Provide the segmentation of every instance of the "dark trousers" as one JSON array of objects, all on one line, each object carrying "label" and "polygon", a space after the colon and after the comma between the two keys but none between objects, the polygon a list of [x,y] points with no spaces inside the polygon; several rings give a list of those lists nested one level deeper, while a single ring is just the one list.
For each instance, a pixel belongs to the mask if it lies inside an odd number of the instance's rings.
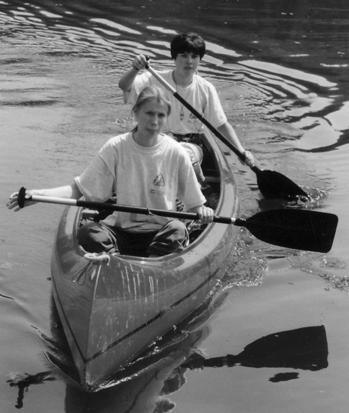
[{"label": "dark trousers", "polygon": [[181,221],[174,219],[165,224],[159,231],[153,232],[129,232],[116,227],[109,226],[102,222],[90,222],[82,226],[78,232],[78,239],[81,246],[88,252],[101,252],[116,253],[139,256],[160,256],[183,250],[188,242],[189,237],[185,224]]}]

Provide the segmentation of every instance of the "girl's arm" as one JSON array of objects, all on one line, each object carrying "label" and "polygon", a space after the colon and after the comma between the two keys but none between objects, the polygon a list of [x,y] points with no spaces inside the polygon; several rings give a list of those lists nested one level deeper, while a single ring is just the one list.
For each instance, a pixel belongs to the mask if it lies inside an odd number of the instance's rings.
[{"label": "girl's arm", "polygon": [[[73,199],[78,199],[83,195],[80,191],[75,182],[71,183],[73,184],[53,188],[43,189],[36,189],[26,190],[26,194],[29,198],[32,195],[36,195],[43,196],[64,198]],[[18,204],[18,198],[19,192],[15,192],[11,194],[7,203],[7,207],[17,212],[20,208]],[[25,204],[25,206],[29,206],[34,204],[37,202],[28,200]]]}]

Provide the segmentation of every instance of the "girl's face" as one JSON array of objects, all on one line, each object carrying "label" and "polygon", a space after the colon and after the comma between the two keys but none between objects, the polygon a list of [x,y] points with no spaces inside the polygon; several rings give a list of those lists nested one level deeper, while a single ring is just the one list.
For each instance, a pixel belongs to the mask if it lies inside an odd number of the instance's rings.
[{"label": "girl's face", "polygon": [[178,54],[175,60],[175,64],[177,69],[185,73],[185,72],[189,74],[194,73],[197,69],[201,60],[199,55],[192,52],[185,52],[181,53],[178,53]]},{"label": "girl's face", "polygon": [[137,128],[140,133],[152,134],[159,133],[163,129],[166,123],[168,116],[168,106],[164,103],[159,103],[157,100],[153,99],[148,101],[138,108],[135,113],[135,117],[137,122]]}]

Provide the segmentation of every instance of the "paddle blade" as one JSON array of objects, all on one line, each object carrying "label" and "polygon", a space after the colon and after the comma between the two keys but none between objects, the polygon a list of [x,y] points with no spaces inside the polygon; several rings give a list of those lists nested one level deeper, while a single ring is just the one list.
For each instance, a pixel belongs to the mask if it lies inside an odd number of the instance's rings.
[{"label": "paddle blade", "polygon": [[300,197],[304,197],[309,198],[308,194],[294,182],[284,175],[275,171],[265,170],[261,170],[255,167],[251,169],[253,169],[257,176],[257,183],[260,191],[265,198],[276,198],[290,200]]},{"label": "paddle blade", "polygon": [[279,368],[282,367],[316,371],[328,367],[328,349],[326,333],[324,326],[313,326],[311,327],[305,327],[293,330],[281,332],[263,337],[246,346],[242,353],[235,357],[239,364],[248,367],[275,367]]},{"label": "paddle blade", "polygon": [[333,214],[319,212],[306,210],[292,209],[278,209],[260,212],[244,221],[246,222],[240,223],[238,219],[235,224],[244,226],[256,237],[268,243],[288,248],[321,252],[328,252],[332,246],[338,222],[338,217]]}]

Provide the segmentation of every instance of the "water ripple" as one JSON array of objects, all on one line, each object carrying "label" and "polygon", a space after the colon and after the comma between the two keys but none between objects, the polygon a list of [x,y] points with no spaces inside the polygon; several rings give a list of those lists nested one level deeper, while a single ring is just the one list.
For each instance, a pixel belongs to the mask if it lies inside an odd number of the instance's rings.
[{"label": "water ripple", "polygon": [[[249,57],[234,48],[207,40],[207,53],[200,70],[203,75],[213,79],[222,94],[230,113],[236,113],[235,118],[244,121],[244,127],[248,128],[249,121],[259,128],[259,137],[253,143],[253,147],[257,152],[269,156],[270,149],[263,146],[266,142],[273,142],[273,152],[276,156],[282,152],[296,151],[311,152],[329,151],[341,144],[346,143],[346,130],[349,126],[345,114],[349,108],[347,102],[342,103],[337,95],[338,85],[323,75],[292,68],[284,64],[253,59],[253,49]],[[156,68],[168,68],[173,65],[169,57],[169,40],[177,30],[163,27],[155,20],[150,24],[141,25],[141,21],[127,20],[113,13],[113,5],[109,5],[104,11],[98,9],[92,1],[85,9],[78,1],[66,6],[38,1],[33,5],[26,4],[8,10],[7,15],[0,14],[0,18],[13,30],[19,30],[24,38],[35,38],[36,47],[42,56],[54,57],[67,56],[85,57],[89,59],[102,61],[112,66],[116,76],[129,66],[135,54],[142,53],[149,55],[152,59]],[[4,105],[48,105],[57,103],[57,99],[40,97],[33,99],[2,99]],[[292,147],[283,144],[292,140],[298,142]],[[11,57],[6,57],[6,64],[14,63]],[[26,62],[24,57],[18,64],[24,66]],[[239,91],[243,97],[236,103]],[[295,59],[300,53],[290,53]],[[125,11],[122,5],[120,11]]]}]

